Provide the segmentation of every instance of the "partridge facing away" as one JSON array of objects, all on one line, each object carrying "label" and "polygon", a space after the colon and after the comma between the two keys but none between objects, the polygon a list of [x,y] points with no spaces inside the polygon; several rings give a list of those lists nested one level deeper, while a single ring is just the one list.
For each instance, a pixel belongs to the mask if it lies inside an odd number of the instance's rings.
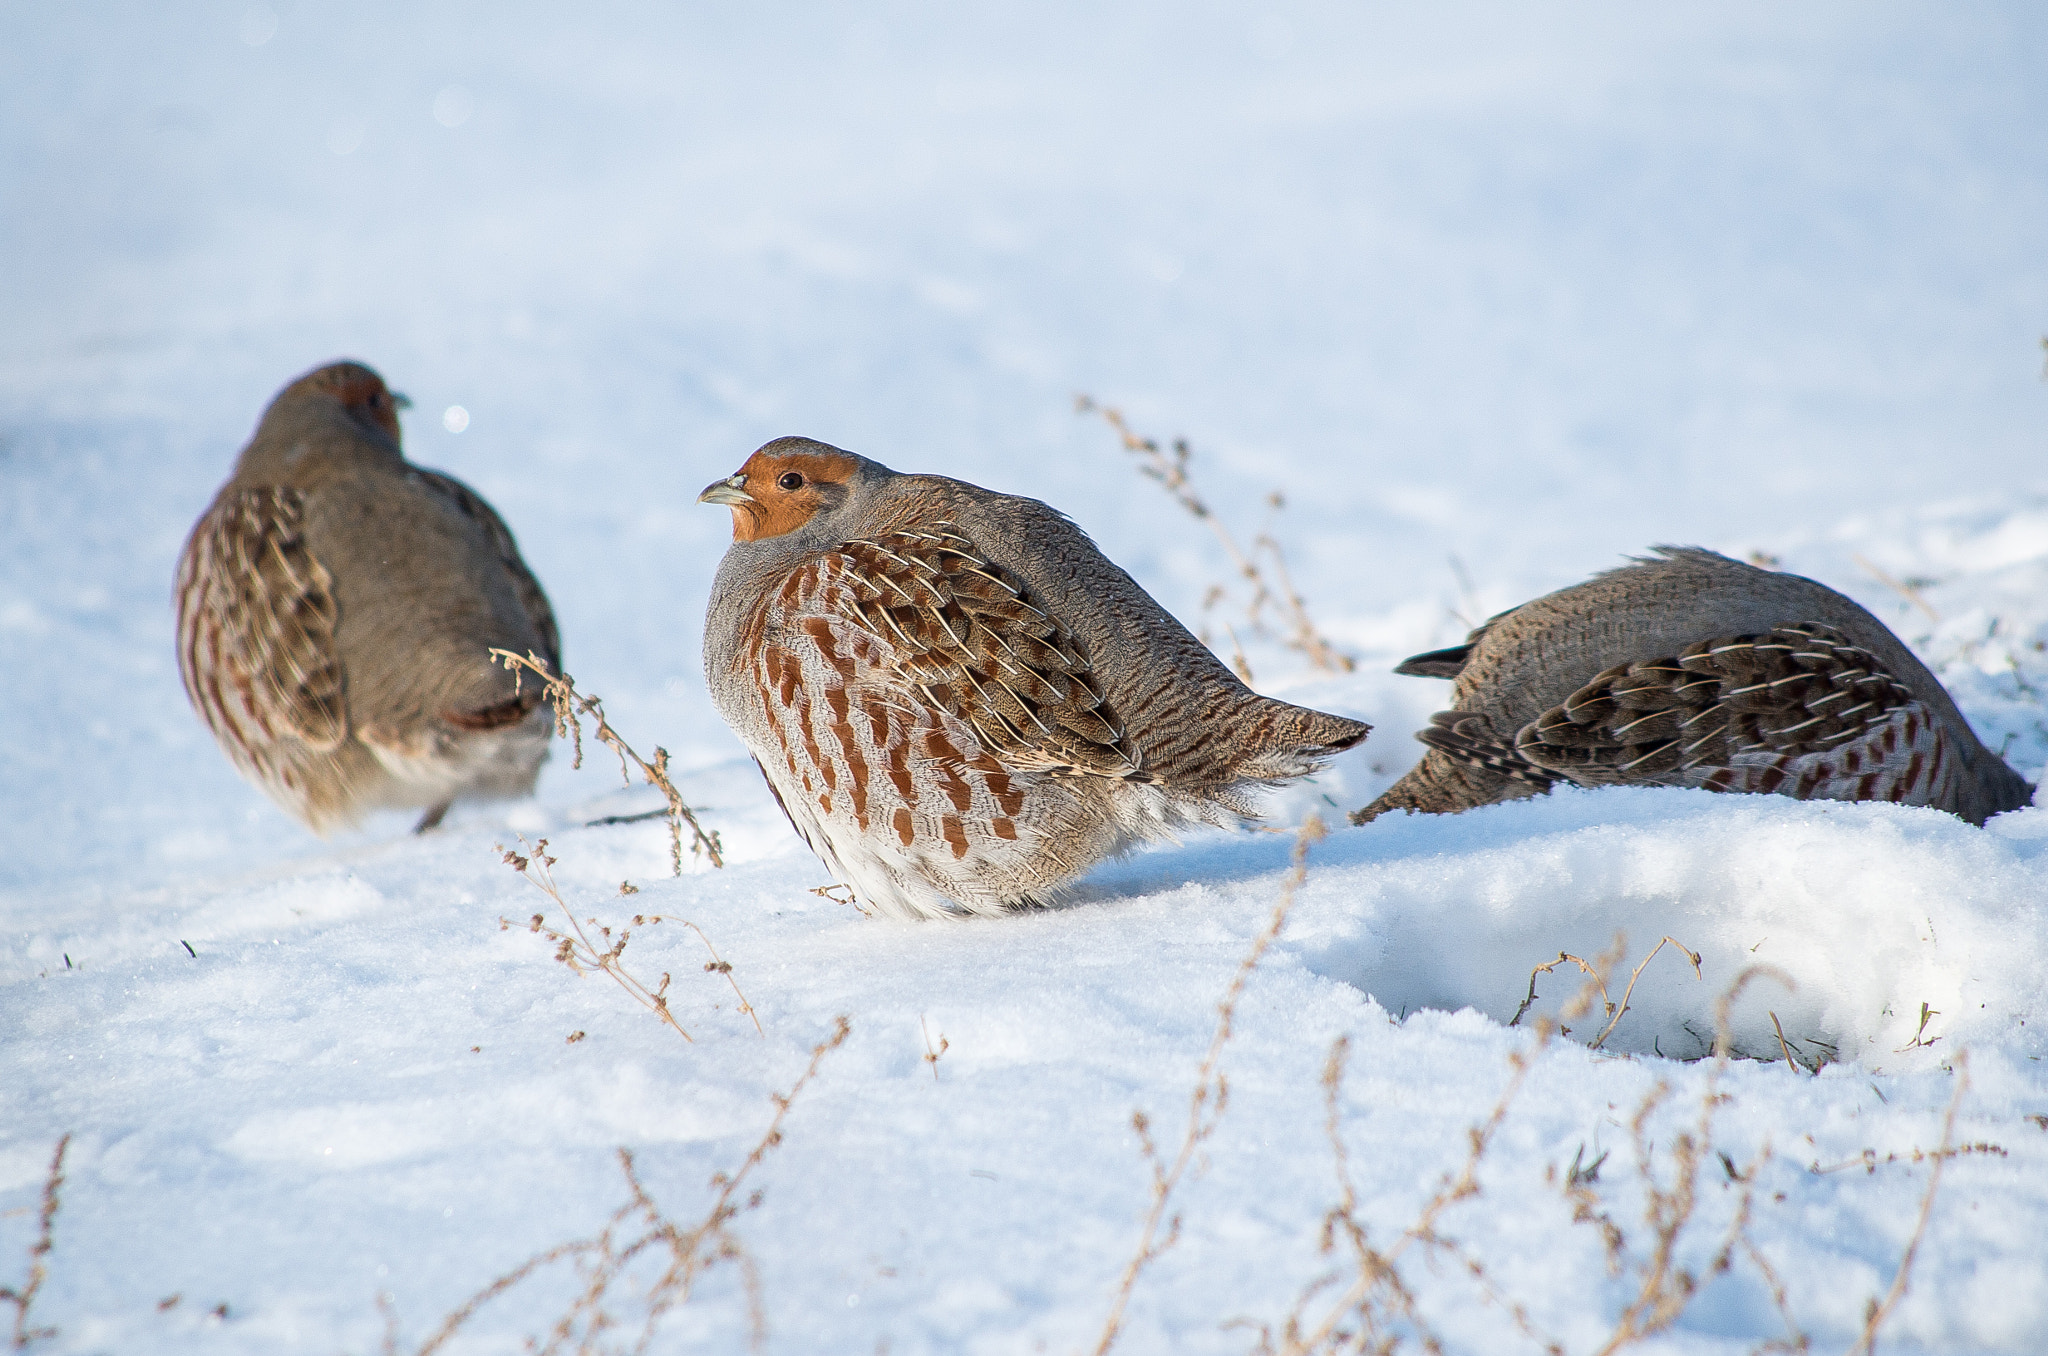
[{"label": "partridge facing away", "polygon": [[1980,742],[1940,683],[1879,620],[1844,596],[1804,577],[1762,570],[1701,549],[1661,547],[1658,554],[1502,613],[1471,634],[1462,646],[1409,658],[1396,673],[1455,679],[1452,706],[1416,736],[1430,749],[1415,768],[1352,819],[1359,824],[1394,809],[1443,814],[1536,794],[1564,781],[1589,786],[1633,784],[1781,794],[1799,799],[1880,800],[1944,809],[1974,823],[2030,803],[2033,788]]},{"label": "partridge facing away", "polygon": [[1056,509],[937,475],[900,474],[866,458],[808,439],[780,438],[753,453],[738,473],[707,486],[699,501],[731,507],[735,537],[717,572],[708,612],[704,662],[717,709],[747,745],[794,828],[866,910],[903,919],[990,913],[1047,902],[1096,861],[1189,824],[1232,824],[1255,816],[1252,791],[1302,775],[1367,736],[1368,725],[1256,695]]},{"label": "partridge facing away", "polygon": [[377,808],[425,808],[418,830],[434,827],[456,798],[506,798],[530,793],[553,729],[531,683],[523,689],[488,656],[491,647],[539,654],[559,669],[559,636],[549,604],[503,521],[479,495],[450,476],[410,464],[401,453],[397,398],[370,367],[342,361],[310,372],[284,388],[270,404],[227,481],[184,545],[176,580],[180,669],[188,696],[236,767],[289,813],[323,835]]}]

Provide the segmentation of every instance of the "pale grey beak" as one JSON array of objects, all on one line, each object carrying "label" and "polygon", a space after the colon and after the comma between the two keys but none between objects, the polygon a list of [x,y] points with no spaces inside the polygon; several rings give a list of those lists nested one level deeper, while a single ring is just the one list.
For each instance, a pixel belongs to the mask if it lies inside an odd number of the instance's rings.
[{"label": "pale grey beak", "polygon": [[697,502],[737,507],[741,506],[758,507],[758,501],[744,491],[745,475],[737,474],[715,481],[704,489]]}]

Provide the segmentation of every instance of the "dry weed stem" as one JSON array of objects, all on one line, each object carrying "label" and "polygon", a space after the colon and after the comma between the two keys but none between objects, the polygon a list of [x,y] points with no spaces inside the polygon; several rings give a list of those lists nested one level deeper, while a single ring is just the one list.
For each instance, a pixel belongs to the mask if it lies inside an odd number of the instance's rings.
[{"label": "dry weed stem", "polygon": [[[688,1229],[664,1214],[641,1180],[631,1151],[622,1148],[617,1152],[630,1197],[593,1237],[563,1243],[537,1254],[493,1280],[452,1311],[413,1356],[433,1356],[485,1305],[556,1262],[573,1261],[583,1279],[575,1298],[549,1329],[545,1339],[526,1343],[539,1356],[558,1356],[569,1351],[588,1356],[608,1350],[606,1335],[629,1326],[612,1308],[632,1266],[645,1255],[666,1261],[659,1275],[638,1293],[639,1332],[629,1351],[647,1353],[664,1316],[688,1302],[696,1282],[719,1262],[737,1263],[747,1297],[751,1348],[759,1351],[766,1340],[766,1318],[756,1267],[728,1225],[739,1215],[758,1206],[763,1198],[757,1190],[742,1200],[739,1193],[751,1173],[783,1139],[782,1125],[792,1105],[816,1075],[825,1056],[843,1044],[850,1034],[850,1020],[840,1016],[831,1035],[812,1048],[808,1064],[786,1093],[773,1095],[775,1111],[768,1126],[737,1170],[711,1177],[712,1199],[704,1216]],[[386,1356],[398,1356],[396,1326],[387,1309]]]},{"label": "dry weed stem", "polygon": [[71,1137],[67,1132],[59,1140],[54,1150],[41,1195],[38,1233],[28,1252],[28,1272],[22,1287],[0,1287],[0,1302],[11,1304],[15,1311],[11,1344],[15,1350],[26,1350],[33,1342],[57,1336],[55,1327],[33,1327],[29,1325],[31,1307],[49,1273],[48,1258],[53,1249],[54,1222],[61,1205],[60,1193],[64,1180],[63,1166]]},{"label": "dry weed stem", "polygon": [[[541,839],[531,846],[520,838],[525,854],[509,851],[498,845],[504,861],[542,891],[567,916],[569,932],[548,926],[544,914],[533,914],[524,926],[527,930],[547,938],[555,947],[554,958],[579,974],[589,971],[603,972],[687,1040],[694,1040],[673,1015],[667,996],[672,978],[667,972],[653,989],[625,969],[620,961],[632,935],[632,928],[622,928],[617,934],[594,918],[579,920],[563,898],[550,870],[558,859],[546,854],[548,840]],[[735,994],[740,1009],[764,1035],[757,1013],[739,988],[731,965],[721,958],[705,931],[689,920],[637,914],[632,919],[633,928],[675,920],[696,934],[711,958],[702,969],[722,975]],[[500,917],[501,931],[514,926],[510,920]],[[585,927],[596,928],[596,939]]]},{"label": "dry weed stem", "polygon": [[692,855],[703,854],[715,868],[724,866],[718,833],[705,830],[668,775],[667,750],[657,746],[651,763],[641,757],[609,724],[600,698],[579,693],[567,673],[556,674],[545,660],[533,652],[523,656],[493,647],[490,654],[516,676],[530,672],[543,683],[544,692],[556,712],[556,736],[571,738],[573,747],[572,767],[580,767],[583,758],[581,717],[588,716],[595,722],[595,739],[614,750],[620,760],[622,780],[630,786],[630,766],[637,767],[646,783],[661,791],[667,802],[666,814],[671,830],[672,873],[682,875],[682,826],[687,823],[692,834]]},{"label": "dry weed stem", "polygon": [[[1189,514],[1209,526],[1252,594],[1246,613],[1253,628],[1263,629],[1263,612],[1269,605],[1280,614],[1285,628],[1284,643],[1303,654],[1320,670],[1350,672],[1356,660],[1333,647],[1314,626],[1288,571],[1280,542],[1269,532],[1261,532],[1247,552],[1194,488],[1189,475],[1191,449],[1186,439],[1176,439],[1169,454],[1156,440],[1136,435],[1119,410],[1099,404],[1087,395],[1076,397],[1077,413],[1099,413],[1116,433],[1126,451],[1140,458],[1140,473],[1156,481]],[[1251,675],[1234,630],[1224,623],[1233,645],[1233,665],[1248,683]],[[1204,602],[1204,613],[1224,596],[1222,589],[1211,589]],[[1266,501],[1276,511],[1284,505],[1277,492]],[[1271,578],[1258,561],[1262,553],[1270,562]]]},{"label": "dry weed stem", "polygon": [[[1626,953],[1626,936],[1618,932],[1611,946],[1592,962],[1560,950],[1557,959],[1537,965],[1532,969],[1527,993],[1508,1025],[1517,1026],[1537,999],[1536,984],[1538,976],[1549,972],[1568,961],[1577,965],[1588,978],[1587,985],[1573,1001],[1591,1004],[1590,986],[1597,986],[1607,1023],[1595,1039],[1589,1042],[1589,1048],[1600,1049],[1628,1010],[1633,991],[1644,969],[1667,944],[1675,947],[1686,956],[1694,969],[1696,979],[1702,978],[1700,954],[1667,935],[1635,966],[1619,1004],[1609,998],[1606,985],[1607,978]],[[1560,1034],[1570,1035],[1570,1027],[1561,1027]]]},{"label": "dry weed stem", "polygon": [[1881,1302],[1874,1298],[1868,1304],[1864,1329],[1847,1356],[1871,1356],[1879,1331],[1906,1292],[1915,1258],[1925,1235],[1945,1164],[1955,1154],[1952,1148],[1954,1125],[1960,1106],[1969,1087],[1968,1051],[1961,1051],[1955,1061],[1957,1084],[1944,1118],[1941,1144],[1934,1154],[1928,1184],[1921,1200],[1915,1226],[1892,1282]]},{"label": "dry weed stem", "polygon": [[1136,1250],[1124,1270],[1093,1355],[1104,1356],[1117,1342],[1126,1308],[1142,1271],[1178,1241],[1181,1224],[1180,1214],[1166,1215],[1174,1192],[1204,1143],[1212,1136],[1228,1104],[1229,1080],[1218,1068],[1219,1057],[1233,1034],[1236,1008],[1251,975],[1284,926],[1306,874],[1309,847],[1327,833],[1320,819],[1311,815],[1297,833],[1281,894],[1268,920],[1241,961],[1218,1005],[1218,1019],[1212,1040],[1198,1068],[1184,1137],[1170,1165],[1161,1155],[1144,1111],[1133,1112],[1132,1124],[1151,1175],[1151,1198]]}]

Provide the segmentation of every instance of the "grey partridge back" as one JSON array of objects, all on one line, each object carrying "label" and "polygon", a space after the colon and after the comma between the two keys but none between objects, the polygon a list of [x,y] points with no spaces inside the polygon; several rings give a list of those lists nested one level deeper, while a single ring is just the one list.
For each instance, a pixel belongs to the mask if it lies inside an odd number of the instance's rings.
[{"label": "grey partridge back", "polygon": [[1235,822],[1253,814],[1252,789],[1302,774],[1365,736],[1365,725],[1255,695],[1065,518],[1044,505],[940,477],[902,475],[822,444],[787,438],[757,451],[740,474],[707,488],[706,499],[734,507],[737,537],[715,581],[706,632],[706,676],[719,709],[750,749],[797,831],[868,909],[902,917],[994,912],[1047,901],[1099,859],[1187,824]]},{"label": "grey partridge back", "polygon": [[1783,794],[1803,799],[1884,800],[1945,809],[1974,823],[2028,803],[2033,789],[1980,742],[1937,679],[1881,622],[1851,600],[1809,579],[1756,568],[1698,549],[1660,548],[1660,559],[1644,560],[1531,602],[1487,622],[1462,647],[1410,659],[1397,672],[1455,677],[1452,706],[1417,736],[1431,748],[1420,764],[1353,820],[1362,823],[1393,808],[1444,813],[1537,793],[1557,783],[1670,785]]},{"label": "grey partridge back", "polygon": [[316,370],[281,391],[184,549],[177,580],[180,667],[190,698],[234,763],[289,812],[320,833],[352,823],[371,808],[424,808],[426,828],[457,798],[526,795],[546,754],[551,725],[533,695],[489,659],[490,647],[537,653],[559,665],[559,639],[551,609],[499,515],[461,482],[403,460],[392,398],[374,371],[346,362]]}]

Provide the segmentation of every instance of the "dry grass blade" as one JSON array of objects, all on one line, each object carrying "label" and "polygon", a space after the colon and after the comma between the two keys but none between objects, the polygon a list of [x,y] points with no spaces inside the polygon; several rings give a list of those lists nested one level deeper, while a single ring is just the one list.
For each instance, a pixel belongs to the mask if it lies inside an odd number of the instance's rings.
[{"label": "dry grass blade", "polygon": [[48,1258],[54,1247],[54,1223],[61,1205],[60,1193],[64,1180],[63,1166],[71,1137],[68,1132],[59,1139],[54,1150],[41,1195],[38,1233],[28,1252],[28,1272],[22,1287],[0,1287],[0,1302],[11,1304],[15,1311],[11,1344],[16,1351],[25,1350],[34,1342],[55,1337],[58,1331],[53,1327],[30,1327],[30,1313],[33,1302],[49,1274]]},{"label": "dry grass blade", "polygon": [[1818,1072],[1805,1069],[1792,1054],[1783,1031],[1782,1025],[1775,1011],[1770,1011],[1769,1015],[1784,1061],[1795,1072]]},{"label": "dry grass blade", "polygon": [[1881,1302],[1873,1298],[1868,1307],[1864,1328],[1847,1356],[1871,1356],[1879,1331],[1906,1292],[1914,1262],[1927,1228],[1945,1164],[1954,1154],[1952,1149],[1955,1120],[1969,1085],[1967,1051],[1961,1051],[1955,1061],[1957,1084],[1944,1118],[1941,1143],[1934,1155],[1928,1184],[1921,1200],[1915,1226],[1892,1282]]},{"label": "dry grass blade", "polygon": [[[686,1039],[693,1039],[674,1016],[667,999],[672,977],[667,972],[653,989],[626,970],[620,960],[633,934],[630,927],[616,932],[594,919],[580,920],[563,898],[550,870],[557,859],[546,854],[548,839],[529,845],[520,839],[524,854],[498,847],[505,861],[561,908],[568,921],[568,932],[547,925],[545,914],[533,914],[524,926],[528,931],[545,937],[555,945],[554,958],[579,974],[591,971],[602,972]],[[667,921],[678,921],[697,935],[712,959],[703,966],[705,972],[721,974],[732,989],[742,1010],[763,1035],[758,1015],[739,988],[731,965],[724,961],[702,929],[688,920],[636,914],[631,920],[634,927],[654,925]],[[500,917],[501,931],[515,926],[511,920]],[[597,930],[594,938],[585,923]]]},{"label": "dry grass blade", "polygon": [[1178,1241],[1181,1217],[1167,1214],[1172,1196],[1205,1141],[1214,1133],[1228,1103],[1229,1084],[1218,1068],[1220,1056],[1233,1034],[1236,1007],[1248,980],[1284,926],[1306,874],[1309,847],[1327,833],[1320,819],[1310,816],[1295,837],[1290,869],[1283,881],[1281,895],[1268,920],[1241,961],[1218,1005],[1218,1019],[1212,1040],[1198,1068],[1184,1137],[1170,1165],[1161,1155],[1151,1135],[1149,1120],[1142,1111],[1133,1112],[1132,1123],[1152,1177],[1151,1201],[1142,1226],[1138,1247],[1124,1269],[1093,1356],[1104,1356],[1117,1342],[1126,1308],[1142,1271]]},{"label": "dry grass blade", "polygon": [[[1077,413],[1099,413],[1115,432],[1126,450],[1139,458],[1141,473],[1159,483],[1190,515],[1208,525],[1252,594],[1246,612],[1253,627],[1262,627],[1262,614],[1269,605],[1284,618],[1284,643],[1306,656],[1320,670],[1349,672],[1355,668],[1355,659],[1335,649],[1319,632],[1307,614],[1305,602],[1291,580],[1279,541],[1268,532],[1261,532],[1247,552],[1194,488],[1188,472],[1192,452],[1186,439],[1176,440],[1169,454],[1156,440],[1136,435],[1118,409],[1100,405],[1085,394],[1076,398]],[[1249,668],[1231,630],[1235,666],[1249,682]],[[1204,609],[1222,597],[1221,590],[1212,590]],[[1267,500],[1277,511],[1282,502],[1276,493]],[[1259,559],[1262,554],[1270,561],[1271,579]]]},{"label": "dry grass blade", "polygon": [[661,791],[667,802],[666,815],[671,829],[673,873],[682,875],[682,828],[687,823],[692,836],[692,854],[705,856],[714,868],[724,866],[718,833],[705,830],[668,775],[668,753],[658,746],[652,763],[641,757],[608,723],[601,698],[578,693],[569,674],[556,674],[545,660],[533,652],[523,656],[495,647],[490,654],[516,676],[531,672],[543,685],[544,692],[556,712],[556,736],[571,738],[573,747],[572,767],[580,767],[583,755],[581,718],[588,717],[595,722],[595,738],[619,756],[623,781],[631,786],[631,768],[637,767],[646,783]]},{"label": "dry grass blade", "polygon": [[[688,1302],[696,1282],[720,1261],[737,1263],[747,1296],[751,1349],[761,1350],[766,1338],[766,1318],[755,1267],[729,1226],[736,1217],[761,1203],[759,1191],[740,1198],[748,1177],[783,1139],[782,1125],[792,1105],[817,1074],[825,1056],[843,1044],[851,1032],[848,1018],[836,1018],[833,1033],[812,1048],[809,1063],[787,1092],[773,1096],[776,1113],[737,1171],[712,1176],[712,1198],[704,1215],[687,1229],[667,1216],[643,1184],[631,1151],[617,1152],[630,1197],[593,1237],[563,1243],[537,1254],[491,1281],[448,1315],[412,1356],[434,1356],[487,1304],[560,1261],[576,1264],[582,1282],[569,1306],[550,1327],[544,1340],[529,1340],[526,1347],[542,1356],[571,1352],[586,1356],[612,1350],[610,1335],[631,1326],[613,1307],[630,1288],[641,1311],[633,1353],[649,1351],[663,1317]],[[643,1256],[661,1264],[659,1274],[642,1287],[628,1287],[624,1282]],[[395,1324],[388,1327],[385,1356],[398,1356]]]}]

